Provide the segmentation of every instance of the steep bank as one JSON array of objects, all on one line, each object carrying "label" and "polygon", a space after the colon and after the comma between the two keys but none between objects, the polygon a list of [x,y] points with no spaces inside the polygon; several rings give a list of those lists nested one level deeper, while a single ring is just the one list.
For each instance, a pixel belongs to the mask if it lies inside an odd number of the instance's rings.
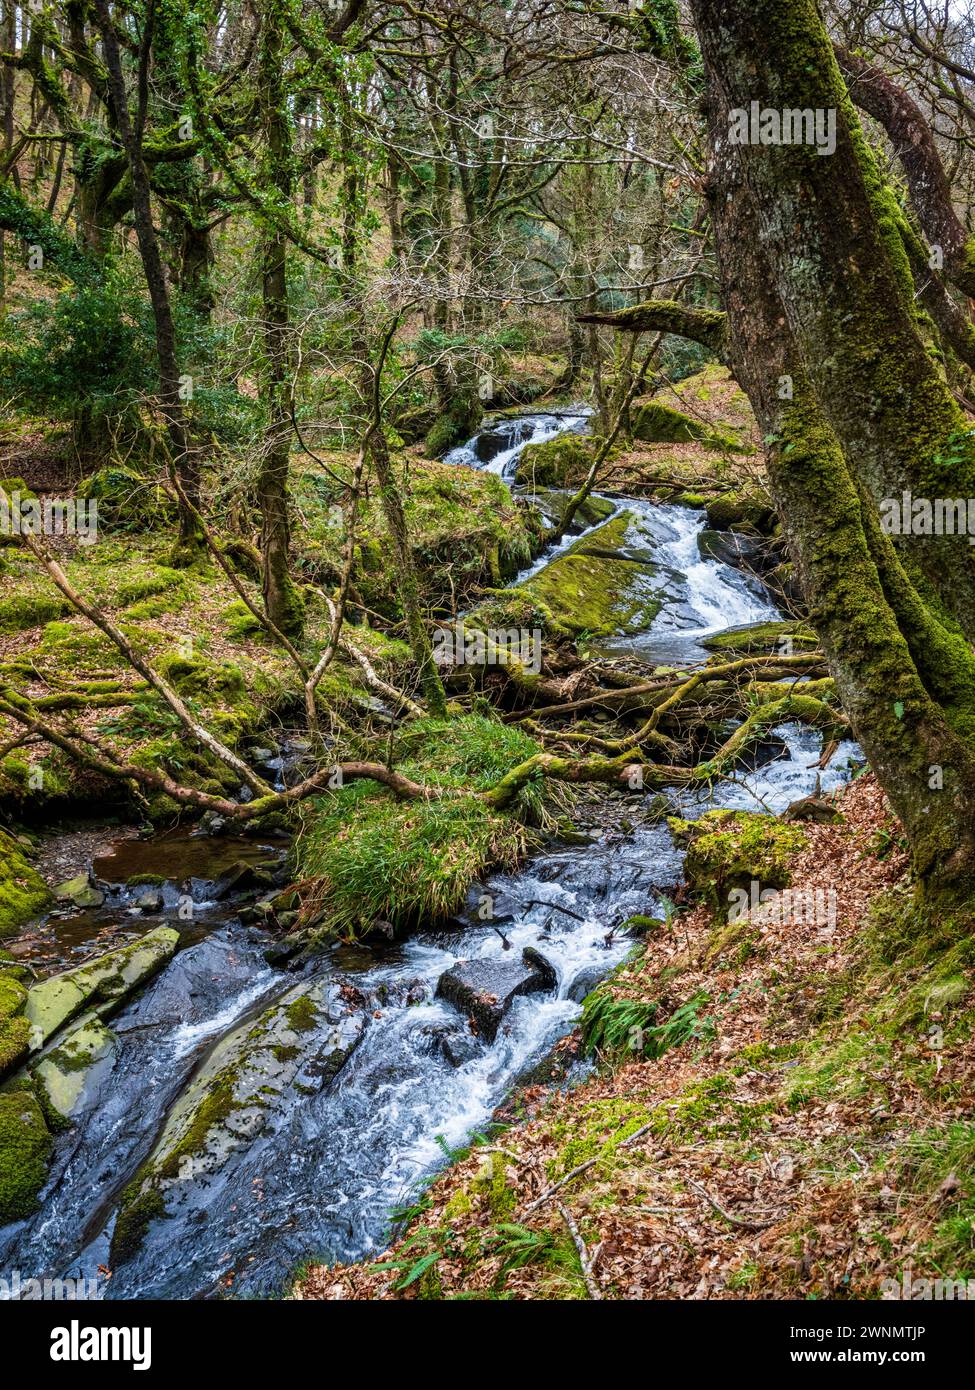
[{"label": "steep bank", "polygon": [[[975,1196],[975,1131],[969,1110],[975,1062],[972,921],[926,922],[912,906],[896,825],[873,778],[866,774],[846,791],[835,823],[800,822],[804,847],[789,852],[786,863],[792,893],[729,924],[706,905],[692,906],[669,920],[589,999],[579,1047],[597,1045],[597,1074],[565,1092],[529,1089],[499,1113],[505,1127],[456,1163],[418,1200],[408,1231],[377,1264],[312,1268],[295,1291],[301,1298],[871,1298],[889,1296],[909,1266],[915,1278],[971,1279]],[[835,914],[800,911],[800,890],[835,905]],[[579,1250],[590,1265],[587,1285]]]}]

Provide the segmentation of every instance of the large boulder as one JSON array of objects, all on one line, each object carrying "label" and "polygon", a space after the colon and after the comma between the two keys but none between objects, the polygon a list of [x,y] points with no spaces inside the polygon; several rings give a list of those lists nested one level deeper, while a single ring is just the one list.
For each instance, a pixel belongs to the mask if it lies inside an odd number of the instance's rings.
[{"label": "large boulder", "polygon": [[564,488],[576,486],[585,479],[591,467],[596,447],[595,440],[570,432],[566,432],[550,440],[526,445],[519,455],[514,476],[516,482],[534,488],[543,487]]},{"label": "large boulder", "polygon": [[551,992],[557,985],[557,976],[554,968],[539,952],[527,947],[520,958],[515,954],[459,962],[441,976],[438,982],[437,994],[473,1020],[478,1034],[489,1041],[493,1041],[503,1018],[517,996],[539,992]]}]

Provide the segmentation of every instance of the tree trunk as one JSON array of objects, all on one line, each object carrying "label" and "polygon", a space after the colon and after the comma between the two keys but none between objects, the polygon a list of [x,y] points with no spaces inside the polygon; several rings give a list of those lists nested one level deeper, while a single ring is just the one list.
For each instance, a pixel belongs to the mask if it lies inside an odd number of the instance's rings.
[{"label": "tree trunk", "polygon": [[[268,618],[289,637],[301,632],[305,606],[289,570],[290,532],[288,480],[290,452],[290,358],[286,236],[269,224],[262,229],[262,281],[265,361],[263,382],[268,426],[256,489],[262,519],[263,597]],[[282,203],[293,204],[297,177],[284,64],[285,14],[279,0],[267,0],[262,13],[259,61],[262,124],[266,143],[266,179]]]},{"label": "tree trunk", "polygon": [[[843,706],[908,836],[916,874],[924,891],[939,898],[964,897],[975,887],[975,760],[970,739],[973,712],[971,652],[926,606],[880,526],[873,493],[890,466],[914,481],[925,476],[924,452],[951,415],[922,362],[923,348],[903,303],[904,286],[890,288],[892,254],[877,218],[882,191],[875,186],[868,201],[857,161],[863,152],[844,126],[845,160],[832,177],[851,194],[848,207],[814,164],[828,162],[811,148],[731,145],[728,113],[761,95],[762,105],[849,107],[848,100],[823,78],[833,58],[812,0],[770,0],[758,16],[744,5],[692,0],[709,82],[710,165],[708,190],[728,320],[728,359],[748,394],[767,442],[770,485]],[[934,425],[927,408],[938,404]]]},{"label": "tree trunk", "polygon": [[175,328],[159,244],[152,218],[150,186],[142,151],[142,138],[148,98],[148,71],[153,29],[153,5],[151,0],[146,13],[140,59],[136,119],[133,124],[129,111],[118,40],[109,12],[108,0],[95,0],[104,49],[104,55],[115,118],[128,161],[132,188],[132,200],[137,237],[154,319],[160,383],[160,403],[172,449],[173,465],[189,507],[179,498],[180,534],[175,560],[183,561],[199,553],[203,544],[193,513],[199,504],[199,476],[197,463],[190,445],[181,399]]}]

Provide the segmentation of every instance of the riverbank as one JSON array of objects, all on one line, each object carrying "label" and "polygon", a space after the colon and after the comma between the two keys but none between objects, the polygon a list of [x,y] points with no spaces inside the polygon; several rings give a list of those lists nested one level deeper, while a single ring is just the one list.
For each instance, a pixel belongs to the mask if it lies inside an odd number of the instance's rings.
[{"label": "riverbank", "polygon": [[[553,1094],[535,1086],[500,1108],[497,1127],[418,1196],[407,1231],[375,1264],[310,1268],[293,1295],[302,1299],[482,1298],[877,1298],[912,1265],[915,1277],[970,1278],[975,1204],[975,1136],[968,1100],[975,1075],[975,1011],[971,989],[975,952],[967,922],[928,924],[913,909],[897,826],[869,773],[853,783],[839,803],[836,823],[797,822],[804,844],[787,856],[791,888],[835,895],[835,919],[809,922],[769,906],[729,926],[707,903],[692,903],[655,932],[586,1004],[586,1018],[572,1045],[582,1051],[601,1039],[594,1076]],[[633,1056],[627,1031],[640,1018],[647,1030],[669,1025],[669,1044],[660,1056]],[[614,1014],[625,1022],[623,1047],[610,1044]]]}]

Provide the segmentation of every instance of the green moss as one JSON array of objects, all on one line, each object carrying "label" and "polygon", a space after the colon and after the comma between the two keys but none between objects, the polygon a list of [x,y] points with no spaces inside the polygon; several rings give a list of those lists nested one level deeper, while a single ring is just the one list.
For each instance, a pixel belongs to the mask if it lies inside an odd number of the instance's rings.
[{"label": "green moss", "polygon": [[222,610],[221,614],[228,636],[236,638],[259,636],[264,633],[264,629],[259,621],[243,601],[238,599]]},{"label": "green moss", "polygon": [[0,632],[13,632],[42,625],[71,611],[72,607],[68,600],[55,591],[29,590],[7,595],[0,599]]},{"label": "green moss", "polygon": [[776,520],[775,512],[768,499],[761,494],[741,489],[731,489],[710,498],[706,505],[707,525],[712,530],[743,530],[753,533],[770,534]]},{"label": "green moss", "polygon": [[581,539],[519,587],[535,601],[544,605],[558,626],[575,634],[602,636],[640,632],[649,627],[662,606],[662,582],[658,579],[648,542],[633,514],[625,512]]},{"label": "green moss", "polygon": [[22,1011],[27,997],[27,989],[11,974],[5,973],[0,976],[0,1078],[6,1075],[24,1060],[28,1052],[30,1041],[30,1026]]},{"label": "green moss", "polygon": [[232,703],[245,694],[245,682],[240,668],[230,663],[213,662],[199,656],[187,657],[176,654],[170,654],[159,661],[160,670],[180,693],[189,696],[207,696]]},{"label": "green moss", "polygon": [[199,1105],[178,1144],[174,1145],[153,1173],[153,1179],[170,1179],[179,1176],[181,1165],[184,1158],[193,1157],[202,1152],[212,1129],[224,1121],[241,1104],[235,1098],[232,1074],[222,1073],[213,1080],[212,1086]]},{"label": "green moss", "polygon": [[111,464],[102,468],[84,480],[78,490],[79,497],[97,500],[99,528],[108,531],[138,531],[158,528],[162,530],[172,525],[176,512],[175,503],[160,486],[157,480],[116,464]]},{"label": "green moss", "polygon": [[19,927],[45,911],[52,901],[52,896],[48,887],[28,862],[21,848],[13,838],[0,829],[0,939],[13,934]]},{"label": "green moss", "polygon": [[518,1193],[516,1188],[508,1183],[506,1175],[506,1161],[504,1155],[493,1153],[487,1156],[485,1170],[471,1183],[471,1190],[485,1202],[492,1217],[496,1220],[504,1220],[509,1219],[518,1204]]},{"label": "green moss", "polygon": [[122,1194],[110,1247],[110,1262],[113,1268],[118,1268],[134,1257],[140,1250],[151,1222],[166,1215],[165,1203],[161,1193],[156,1189],[151,1187],[139,1192],[141,1178],[137,1177]]},{"label": "green moss", "polygon": [[50,1154],[53,1142],[38,1101],[30,1088],[12,1088],[0,1093],[0,1225],[30,1216],[37,1207],[37,1195],[46,1179]]},{"label": "green moss", "polygon": [[317,1019],[317,1010],[309,996],[304,994],[297,997],[287,1005],[286,1014],[289,1025],[293,1031],[301,1033],[311,1031],[315,1028]]},{"label": "green moss", "polygon": [[750,812],[717,810],[708,812],[694,823],[672,818],[668,822],[678,841],[686,845],[685,874],[689,885],[716,911],[726,910],[732,890],[749,891],[752,881],[764,888],[783,888],[790,882],[789,858],[808,844],[802,831],[773,817]]},{"label": "green moss", "polygon": [[550,440],[526,445],[518,457],[515,475],[515,482],[531,487],[565,488],[578,485],[586,478],[592,463],[596,446],[594,440],[568,432]]}]

